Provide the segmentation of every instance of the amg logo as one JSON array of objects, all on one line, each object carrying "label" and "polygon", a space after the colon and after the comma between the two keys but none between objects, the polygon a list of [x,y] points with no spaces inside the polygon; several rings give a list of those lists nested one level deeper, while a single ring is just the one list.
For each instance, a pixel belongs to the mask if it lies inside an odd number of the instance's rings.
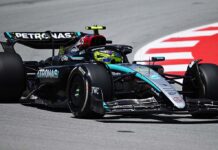
[{"label": "amg logo", "polygon": [[57,69],[51,70],[53,69],[40,69],[37,73],[37,78],[58,78],[59,76],[59,71]]},{"label": "amg logo", "polygon": [[[49,35],[46,33],[21,33],[18,32],[14,33],[16,38],[19,39],[31,39],[36,40],[36,39],[38,40],[49,39]],[[71,33],[51,33],[52,38],[57,39],[62,39],[71,38],[73,37]]]}]

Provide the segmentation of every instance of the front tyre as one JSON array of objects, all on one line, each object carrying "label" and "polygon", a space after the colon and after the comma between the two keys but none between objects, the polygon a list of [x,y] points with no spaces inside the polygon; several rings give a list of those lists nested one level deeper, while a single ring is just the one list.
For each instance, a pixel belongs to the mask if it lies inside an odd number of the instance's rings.
[{"label": "front tyre", "polygon": [[[68,83],[68,103],[71,111],[76,118],[100,118],[104,116],[104,113],[100,113],[97,109],[95,112],[92,108],[93,92],[92,94],[93,87],[97,87],[97,88],[101,89],[103,98],[102,101],[103,103],[103,100],[110,100],[112,95],[112,86],[111,77],[109,73],[105,68],[103,65],[93,64],[87,64],[78,67],[73,70],[72,71],[69,78]],[[101,107],[99,104],[99,108],[97,105],[93,107],[95,107],[101,109]],[[102,102],[101,105],[103,105]]]},{"label": "front tyre", "polygon": [[[194,94],[188,95],[191,98],[198,98],[203,101],[204,98],[213,100],[214,101],[218,101],[218,91],[217,93],[218,85],[218,76],[217,78],[218,72],[218,66],[214,64],[199,64],[198,67],[198,71],[194,71],[190,74],[189,72],[186,72],[193,76],[194,74],[194,78],[190,79],[185,79],[183,83],[184,83],[183,91],[184,90],[193,90],[194,88]],[[212,118],[217,116],[218,115],[216,111],[215,112],[211,111],[212,112],[204,111],[200,112],[191,112],[191,115],[195,118]]]}]

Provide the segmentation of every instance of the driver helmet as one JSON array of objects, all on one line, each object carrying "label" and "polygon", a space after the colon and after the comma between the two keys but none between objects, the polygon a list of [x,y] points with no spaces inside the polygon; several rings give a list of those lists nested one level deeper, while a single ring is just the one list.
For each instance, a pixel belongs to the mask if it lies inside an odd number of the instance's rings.
[{"label": "driver helmet", "polygon": [[123,58],[121,54],[117,52],[110,50],[103,50],[99,51],[95,51],[93,57],[94,55],[94,60],[108,64],[122,63],[123,62]]}]

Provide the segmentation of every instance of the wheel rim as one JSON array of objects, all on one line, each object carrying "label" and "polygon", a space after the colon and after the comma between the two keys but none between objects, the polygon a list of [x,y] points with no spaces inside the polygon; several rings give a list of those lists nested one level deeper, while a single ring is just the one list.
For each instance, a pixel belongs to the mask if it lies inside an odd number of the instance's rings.
[{"label": "wheel rim", "polygon": [[84,79],[80,76],[76,76],[72,81],[71,85],[70,94],[70,99],[71,105],[72,105],[74,109],[81,109],[81,108],[83,105],[85,97],[85,86]]}]

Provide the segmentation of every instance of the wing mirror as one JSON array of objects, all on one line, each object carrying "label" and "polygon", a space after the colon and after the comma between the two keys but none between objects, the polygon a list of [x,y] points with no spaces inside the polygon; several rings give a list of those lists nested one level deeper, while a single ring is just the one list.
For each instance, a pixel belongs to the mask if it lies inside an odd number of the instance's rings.
[{"label": "wing mirror", "polygon": [[122,49],[122,53],[126,55],[132,53],[132,47],[131,46],[127,46]]},{"label": "wing mirror", "polygon": [[151,61],[153,62],[160,61],[165,61],[165,57],[151,57]]}]

